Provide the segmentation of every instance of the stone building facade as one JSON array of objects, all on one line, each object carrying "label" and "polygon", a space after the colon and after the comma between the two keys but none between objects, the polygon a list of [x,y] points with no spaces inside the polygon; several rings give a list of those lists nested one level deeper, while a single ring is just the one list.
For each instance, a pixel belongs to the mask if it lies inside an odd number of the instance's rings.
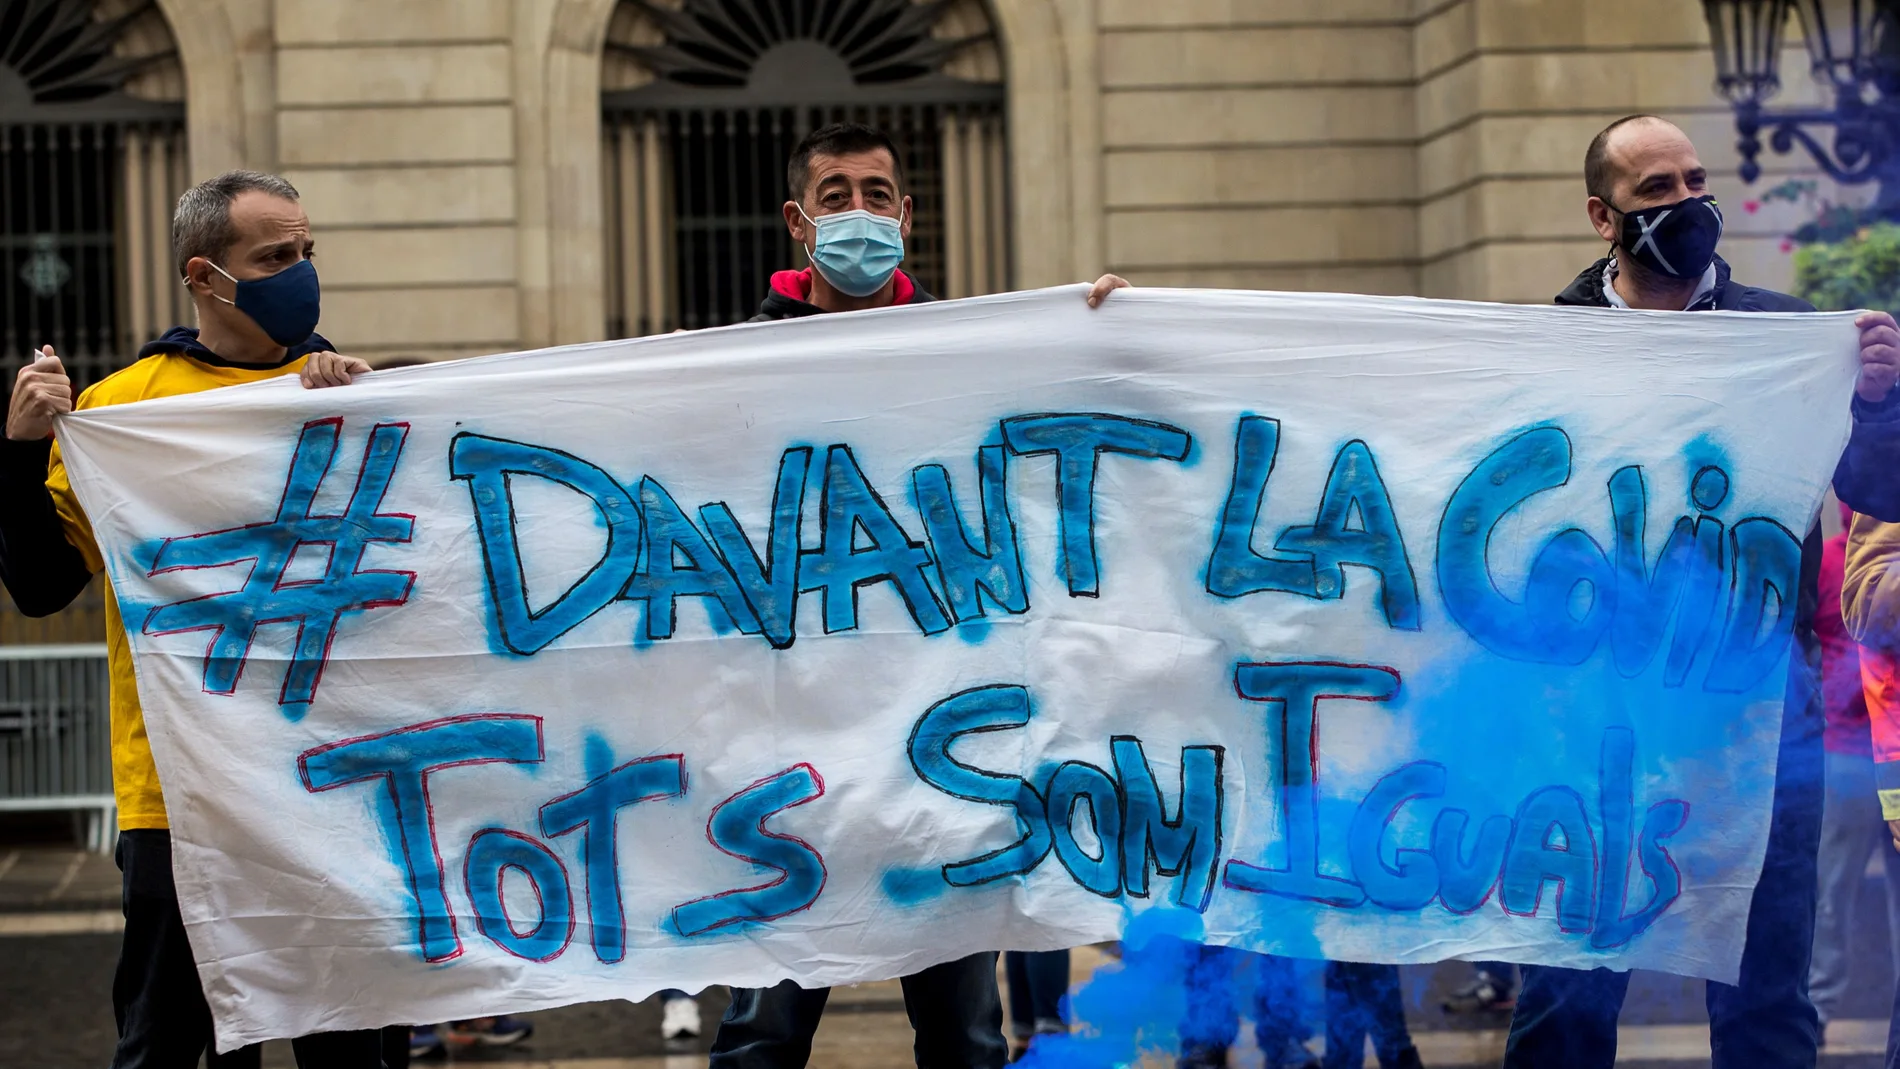
[{"label": "stone building facade", "polygon": [[[964,0],[934,17],[918,68],[949,95],[900,80],[855,85],[853,102],[938,109],[919,131],[933,141],[921,211],[941,217],[932,277],[953,294],[1077,281],[1111,269],[1141,284],[1367,291],[1510,301],[1544,301],[1599,250],[1583,218],[1579,160],[1589,136],[1609,119],[1639,109],[1679,119],[1697,139],[1729,205],[1740,201],[1730,114],[1718,98],[1698,2],[1693,0]],[[678,126],[680,109],[706,111],[707,138],[731,127],[754,157],[785,143],[746,137],[773,93],[825,95],[809,38],[837,30],[766,23],[791,0],[749,0],[757,25],[695,26],[702,0],[5,0],[0,9],[86,8],[97,27],[128,16],[111,55],[140,61],[117,95],[176,108],[178,144],[118,179],[118,256],[149,266],[117,269],[120,349],[180,309],[170,287],[158,223],[179,182],[241,165],[285,173],[302,191],[318,237],[328,336],[369,357],[471,355],[670,328],[704,261],[739,258],[767,268],[785,249],[697,240],[676,206],[696,181],[683,161],[698,118]],[[1738,213],[1724,250],[1753,281],[1785,285],[1791,270],[1779,243],[1797,208]],[[0,60],[0,124],[42,120],[93,105],[38,101],[38,85]],[[697,72],[668,41],[695,33],[736,55],[713,65],[727,85],[687,85]],[[734,307],[755,302],[764,279],[729,274],[698,279]],[[1809,95],[1803,59],[1790,53],[1788,98]],[[1764,186],[1808,166],[1805,160],[1770,158]],[[128,160],[166,145],[122,134]],[[836,8],[846,18],[853,4],[806,0],[804,9]]]}]

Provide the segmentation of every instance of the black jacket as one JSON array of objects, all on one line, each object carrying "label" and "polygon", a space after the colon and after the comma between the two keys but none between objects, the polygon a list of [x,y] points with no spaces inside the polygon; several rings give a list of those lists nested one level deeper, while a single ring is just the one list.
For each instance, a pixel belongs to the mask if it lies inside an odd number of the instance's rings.
[{"label": "black jacket", "polygon": [[[1690,310],[1712,310],[1746,312],[1812,312],[1816,309],[1807,302],[1793,296],[1770,290],[1748,286],[1732,281],[1730,266],[1718,256],[1715,261],[1716,285],[1710,296]],[[1554,303],[1561,305],[1610,307],[1604,291],[1604,275],[1610,261],[1606,256],[1580,274],[1564,291],[1556,296]]]},{"label": "black jacket", "polygon": [[[799,295],[809,292],[805,271],[779,271],[771,277],[766,298],[762,301],[759,312],[746,321],[755,323],[803,317],[823,314],[824,310],[806,301]],[[900,270],[897,305],[904,305],[933,302],[937,299],[925,290],[912,276]]]},{"label": "black jacket", "polygon": [[[17,442],[0,435],[0,579],[22,613],[30,617],[48,616],[65,608],[84,590],[92,574],[81,553],[67,541],[53,499],[46,485],[52,440]],[[196,328],[175,327],[139,350],[139,359],[161,354],[183,354],[209,366],[254,367],[225,360],[199,342]],[[331,343],[314,333],[304,344],[290,349],[278,367],[314,352],[331,350]]]}]

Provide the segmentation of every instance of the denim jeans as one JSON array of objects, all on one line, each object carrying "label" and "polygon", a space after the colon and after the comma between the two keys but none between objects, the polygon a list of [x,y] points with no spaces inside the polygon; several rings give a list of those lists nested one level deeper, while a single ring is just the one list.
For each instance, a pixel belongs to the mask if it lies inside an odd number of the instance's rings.
[{"label": "denim jeans", "polygon": [[1069,950],[1029,952],[1010,951],[1005,954],[1005,969],[1008,986],[1008,1006],[1012,1034],[1020,1039],[1027,1039],[1038,1032],[1060,1031],[1064,1026],[1060,1003],[1068,988],[1070,960]]},{"label": "denim jeans", "polygon": [[1900,853],[1893,848],[1876,791],[1873,758],[1867,754],[1826,753],[1826,797],[1818,862],[1819,882],[1813,960],[1810,972],[1810,995],[1823,1024],[1836,1015],[1849,983],[1849,947],[1864,930],[1853,913],[1869,860],[1878,852],[1886,874],[1883,888],[1892,962],[1900,968]]},{"label": "denim jeans", "polygon": [[[1002,1010],[995,978],[996,952],[983,952],[927,969],[902,979],[906,1010],[915,1033],[915,1062],[919,1069],[1001,1069],[1007,1062],[1007,1047],[1002,1035]],[[809,1060],[812,1040],[829,995],[829,988],[804,989],[789,981],[764,989],[733,988],[731,1004],[713,1041],[708,1069],[801,1069]]]},{"label": "denim jeans", "polygon": [[[1807,988],[1817,897],[1817,853],[1822,826],[1823,764],[1818,717],[1810,711],[1798,681],[1792,681],[1783,723],[1770,829],[1764,866],[1751,900],[1738,985],[1707,983],[1706,1001],[1711,1024],[1712,1069],[1813,1069],[1817,1061],[1819,1022]],[[1609,1069],[1615,1063],[1618,1018],[1629,980],[1628,972],[1526,966],[1507,1044],[1504,1069]],[[1794,652],[1799,674],[1800,646]]]}]

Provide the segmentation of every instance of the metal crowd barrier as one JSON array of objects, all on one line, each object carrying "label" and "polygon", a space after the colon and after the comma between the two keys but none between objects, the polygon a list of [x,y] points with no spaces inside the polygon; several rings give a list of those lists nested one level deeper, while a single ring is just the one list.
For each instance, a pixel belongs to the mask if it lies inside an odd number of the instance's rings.
[{"label": "metal crowd barrier", "polygon": [[107,654],[104,643],[0,646],[0,811],[73,811],[83,816],[85,841],[93,851],[110,851],[116,838],[116,807],[112,786]]}]

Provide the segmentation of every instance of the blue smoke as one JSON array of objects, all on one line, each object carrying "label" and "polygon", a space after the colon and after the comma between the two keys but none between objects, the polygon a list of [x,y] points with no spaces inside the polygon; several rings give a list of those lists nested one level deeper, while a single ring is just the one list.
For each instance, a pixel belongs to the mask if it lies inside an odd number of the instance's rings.
[{"label": "blue smoke", "polygon": [[1205,934],[1200,914],[1184,908],[1156,907],[1133,916],[1124,928],[1122,960],[1098,969],[1093,978],[1070,996],[1070,1017],[1085,1024],[1074,1034],[1039,1037],[1020,1064],[1031,1069],[1122,1069],[1151,1054],[1172,1055],[1178,1051],[1180,1026],[1192,1004],[1205,999],[1232,999],[1231,978],[1217,991],[1193,989],[1189,983],[1190,969]]}]

